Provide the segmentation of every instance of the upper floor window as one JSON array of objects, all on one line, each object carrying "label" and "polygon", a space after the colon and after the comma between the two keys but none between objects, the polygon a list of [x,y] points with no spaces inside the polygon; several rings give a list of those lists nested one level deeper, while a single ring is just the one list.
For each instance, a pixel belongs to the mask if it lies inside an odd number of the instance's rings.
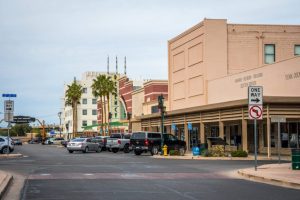
[{"label": "upper floor window", "polygon": [[97,99],[92,99],[92,104],[97,104]]},{"label": "upper floor window", "polygon": [[87,104],[87,99],[85,98],[83,99],[82,100],[82,104]]},{"label": "upper floor window", "polygon": [[92,125],[96,125],[97,123],[97,121],[93,120],[92,123]]},{"label": "upper floor window", "polygon": [[87,110],[85,109],[82,110],[82,115],[87,115]]},{"label": "upper floor window", "polygon": [[82,88],[82,93],[87,93],[87,88]]},{"label": "upper floor window", "polygon": [[95,109],[92,110],[92,115],[97,115],[97,110]]},{"label": "upper floor window", "polygon": [[300,55],[300,45],[295,45],[294,50],[294,55],[296,56]]},{"label": "upper floor window", "polygon": [[87,126],[87,121],[85,120],[82,121],[82,126]]},{"label": "upper floor window", "polygon": [[271,64],[275,62],[275,44],[266,44],[265,43],[264,48],[265,64]]}]

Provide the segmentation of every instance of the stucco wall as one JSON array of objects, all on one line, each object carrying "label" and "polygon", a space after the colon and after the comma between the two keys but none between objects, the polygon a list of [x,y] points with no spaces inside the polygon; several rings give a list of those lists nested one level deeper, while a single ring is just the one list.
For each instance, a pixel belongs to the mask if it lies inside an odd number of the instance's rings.
[{"label": "stucco wall", "polygon": [[283,61],[273,64],[267,65],[263,67],[258,68],[214,80],[208,81],[208,104],[225,102],[235,100],[243,99],[247,98],[248,92],[248,86],[251,85],[263,86],[263,95],[266,96],[300,96],[300,56],[294,58]]},{"label": "stucco wall", "polygon": [[133,92],[132,97],[132,105],[133,103],[132,110],[132,118],[135,118],[137,116],[141,116],[143,112],[143,105],[142,105],[144,101],[144,91],[145,90],[141,89],[135,92]]}]

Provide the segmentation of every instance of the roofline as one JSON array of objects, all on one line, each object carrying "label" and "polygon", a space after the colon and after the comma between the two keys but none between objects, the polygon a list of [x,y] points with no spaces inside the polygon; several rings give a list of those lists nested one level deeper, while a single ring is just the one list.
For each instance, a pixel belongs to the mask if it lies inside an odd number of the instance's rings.
[{"label": "roofline", "polygon": [[[237,107],[242,106],[247,106],[248,104],[248,99],[240,99],[242,100],[237,100],[207,105],[194,107],[190,108],[180,109],[172,111],[168,111],[166,115],[166,116],[179,115],[177,114],[187,113],[191,113],[204,111],[208,111],[218,109],[225,109]],[[275,104],[279,103],[292,104],[300,104],[300,97],[291,97],[271,96],[267,96],[263,97],[264,104]],[[160,113],[156,113],[154,114],[140,116],[137,118],[142,119],[155,118],[160,117]]]}]

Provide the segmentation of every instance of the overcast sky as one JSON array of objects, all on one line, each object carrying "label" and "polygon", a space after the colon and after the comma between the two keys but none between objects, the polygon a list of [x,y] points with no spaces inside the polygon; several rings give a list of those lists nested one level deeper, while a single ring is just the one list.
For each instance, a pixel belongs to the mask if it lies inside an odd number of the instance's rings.
[{"label": "overcast sky", "polygon": [[[61,107],[60,99],[63,95],[63,84],[72,81],[73,77],[81,78],[81,74],[86,71],[106,71],[107,56],[110,55],[110,67],[115,69],[115,56],[119,57],[119,69],[123,73],[123,58],[127,55],[127,73],[131,78],[158,79],[167,79],[167,41],[206,18],[219,18],[228,19],[228,23],[282,24],[300,24],[300,0],[225,0],[153,0],[149,1],[134,0],[19,0],[0,0],[0,93],[14,93],[18,95],[15,101],[15,115],[27,115],[43,119],[48,123],[59,123],[57,114]],[[3,105],[4,97],[0,102],[0,111],[3,112]],[[5,122],[0,126],[6,126]],[[0,117],[3,118],[2,112]]]}]

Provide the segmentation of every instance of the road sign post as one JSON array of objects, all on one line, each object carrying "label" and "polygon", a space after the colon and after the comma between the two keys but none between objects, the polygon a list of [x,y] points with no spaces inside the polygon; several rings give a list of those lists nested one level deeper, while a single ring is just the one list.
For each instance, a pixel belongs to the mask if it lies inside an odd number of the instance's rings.
[{"label": "road sign post", "polygon": [[255,151],[254,149],[255,157],[255,171],[257,171],[257,120],[262,120],[263,118],[263,87],[261,86],[249,86],[248,89],[248,111],[249,115],[248,115],[250,120],[254,120],[254,145]]},{"label": "road sign post", "polygon": [[286,118],[283,116],[271,116],[271,122],[277,122],[278,130],[278,140],[277,144],[278,158],[278,164],[282,163],[281,162],[281,156],[280,149],[281,145],[280,134],[280,123],[284,123],[286,122]]}]

